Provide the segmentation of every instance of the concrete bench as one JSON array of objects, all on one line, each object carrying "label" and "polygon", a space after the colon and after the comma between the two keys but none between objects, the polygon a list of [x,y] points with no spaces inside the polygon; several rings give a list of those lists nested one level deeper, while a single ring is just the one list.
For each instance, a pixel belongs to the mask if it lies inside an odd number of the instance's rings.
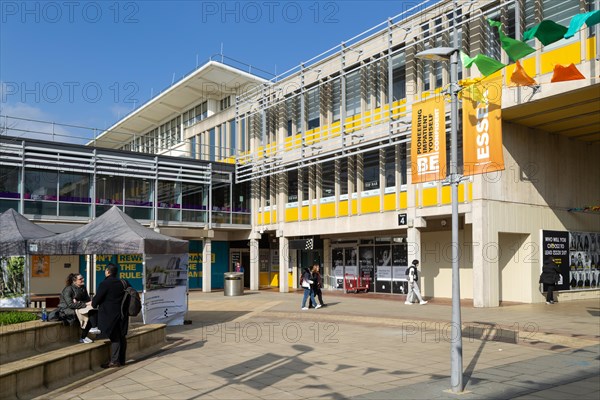
[{"label": "concrete bench", "polygon": [[[13,335],[20,331],[21,338],[31,336],[37,338],[32,341],[28,341],[29,352],[34,344],[35,354],[20,358],[18,354],[26,354],[25,349],[21,352],[5,349],[13,357],[13,361],[5,362],[4,357],[0,357],[0,400],[9,399],[28,398],[58,388],[66,382],[72,382],[93,374],[101,369],[100,365],[109,359],[110,351],[110,341],[106,339],[101,339],[89,344],[74,343],[78,336],[78,327],[66,327],[58,323],[45,323],[39,322],[28,329],[24,326],[9,332],[5,332],[4,328],[0,335],[0,342],[4,344],[3,338],[6,334],[6,343],[16,340]],[[154,324],[131,327],[128,335],[127,360],[132,359],[155,348],[157,349],[165,344],[166,336],[165,324]],[[45,338],[53,335],[43,331],[57,329],[52,325],[57,325],[67,330],[70,336],[75,331],[75,341],[71,337],[58,348],[54,348],[58,342],[54,342],[46,347],[44,351],[35,350],[36,339],[44,343]],[[34,333],[27,333],[30,329]]]}]

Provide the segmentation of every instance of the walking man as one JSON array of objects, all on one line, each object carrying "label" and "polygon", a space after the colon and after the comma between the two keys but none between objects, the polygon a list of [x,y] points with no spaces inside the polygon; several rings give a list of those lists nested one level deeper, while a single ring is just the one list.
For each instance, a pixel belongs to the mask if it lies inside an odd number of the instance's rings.
[{"label": "walking man", "polygon": [[415,259],[412,261],[412,265],[407,269],[407,275],[409,276],[408,283],[408,294],[406,298],[405,304],[409,305],[413,305],[414,296],[416,296],[419,301],[419,304],[424,305],[428,302],[424,300],[421,296],[418,284],[418,273],[417,266],[419,265],[419,261]]}]

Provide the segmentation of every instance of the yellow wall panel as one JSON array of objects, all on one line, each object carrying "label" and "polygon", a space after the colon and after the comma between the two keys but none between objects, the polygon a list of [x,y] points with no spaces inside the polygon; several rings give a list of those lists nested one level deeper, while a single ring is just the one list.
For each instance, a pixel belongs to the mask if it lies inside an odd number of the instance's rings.
[{"label": "yellow wall panel", "polygon": [[277,211],[273,211],[271,215],[272,219],[272,223],[276,223],[277,221]]},{"label": "yellow wall panel", "polygon": [[321,204],[320,207],[320,218],[330,218],[335,217],[335,204],[333,203],[329,203],[325,204]]},{"label": "yellow wall panel", "polygon": [[317,207],[316,205],[311,205],[313,206],[309,206],[311,207],[311,212],[313,220],[314,219],[316,219]]},{"label": "yellow wall panel", "polygon": [[597,55],[596,52],[596,39],[597,38],[593,37],[588,39],[586,42],[587,45],[586,50],[586,58],[587,60],[591,60],[595,59]]},{"label": "yellow wall panel", "polygon": [[396,208],[396,195],[397,194],[393,193],[392,194],[388,194],[384,195],[384,210],[386,211],[395,210]]},{"label": "yellow wall panel", "polygon": [[309,218],[309,213],[308,206],[303,206],[301,209],[301,219],[304,220],[308,220]]},{"label": "yellow wall panel", "polygon": [[407,192],[401,192],[400,195],[400,209],[405,209],[408,207],[407,198]]},{"label": "yellow wall panel", "polygon": [[272,273],[271,275],[270,286],[277,287],[279,286],[279,273]]},{"label": "yellow wall panel", "polygon": [[263,225],[263,213],[259,213],[261,212],[257,213],[257,224],[261,225],[262,223]]},{"label": "yellow wall panel", "polygon": [[374,197],[370,197],[362,199],[361,200],[361,213],[368,213],[379,212],[380,210],[380,200],[379,196],[372,196]]},{"label": "yellow wall panel", "polygon": [[[451,204],[451,187],[449,186],[443,186],[442,189],[442,196],[441,203],[444,204]],[[459,188],[459,193],[460,191],[460,186]]]},{"label": "yellow wall panel", "polygon": [[285,212],[285,222],[297,221],[298,219],[298,211],[296,207],[292,208],[287,208]]},{"label": "yellow wall panel", "polygon": [[572,63],[577,64],[581,63],[580,46],[580,42],[576,42],[541,54],[541,73],[543,74],[553,72],[555,64],[568,65]]},{"label": "yellow wall panel", "polygon": [[265,212],[263,218],[264,224],[270,224],[271,222],[271,213],[269,212]]},{"label": "yellow wall panel", "polygon": [[346,200],[339,202],[339,216],[347,216],[348,214],[348,201]]},{"label": "yellow wall panel", "polygon": [[259,279],[259,285],[262,286],[268,286],[270,285],[269,274],[268,272],[260,272]]},{"label": "yellow wall panel", "polygon": [[351,200],[351,206],[352,214],[357,214],[358,212],[358,201],[356,200]]},{"label": "yellow wall panel", "polygon": [[437,188],[427,188],[422,190],[422,194],[423,204],[422,204],[424,207],[437,205],[438,204],[437,197]]}]

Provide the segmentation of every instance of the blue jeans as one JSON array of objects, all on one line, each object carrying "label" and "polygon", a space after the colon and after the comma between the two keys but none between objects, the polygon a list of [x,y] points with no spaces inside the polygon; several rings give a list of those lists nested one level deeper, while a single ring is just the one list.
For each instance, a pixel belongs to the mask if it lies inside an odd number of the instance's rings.
[{"label": "blue jeans", "polygon": [[304,293],[302,301],[302,309],[303,307],[304,309],[307,298],[310,296],[310,300],[314,308],[317,304],[314,297],[314,294],[310,288],[304,288]]}]

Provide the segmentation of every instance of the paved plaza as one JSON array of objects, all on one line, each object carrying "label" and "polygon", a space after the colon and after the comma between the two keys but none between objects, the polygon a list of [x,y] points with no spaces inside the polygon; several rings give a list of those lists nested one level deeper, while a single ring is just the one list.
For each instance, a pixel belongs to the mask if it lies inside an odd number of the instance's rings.
[{"label": "paved plaza", "polygon": [[598,399],[600,395],[600,300],[581,300],[554,304],[520,304],[491,308],[474,308],[466,302],[462,308],[463,336],[463,360],[465,392],[460,394],[450,393],[450,303],[435,299],[425,306],[403,304],[403,296],[382,297],[368,294],[344,294],[324,292],[326,307],[316,310],[300,311],[301,293],[280,293],[273,291],[246,292],[244,296],[227,297],[221,292],[190,292],[188,317],[193,324],[168,328],[169,343],[162,351],[129,363],[125,367],[100,372],[91,377],[37,398],[68,399],[432,399]]}]

